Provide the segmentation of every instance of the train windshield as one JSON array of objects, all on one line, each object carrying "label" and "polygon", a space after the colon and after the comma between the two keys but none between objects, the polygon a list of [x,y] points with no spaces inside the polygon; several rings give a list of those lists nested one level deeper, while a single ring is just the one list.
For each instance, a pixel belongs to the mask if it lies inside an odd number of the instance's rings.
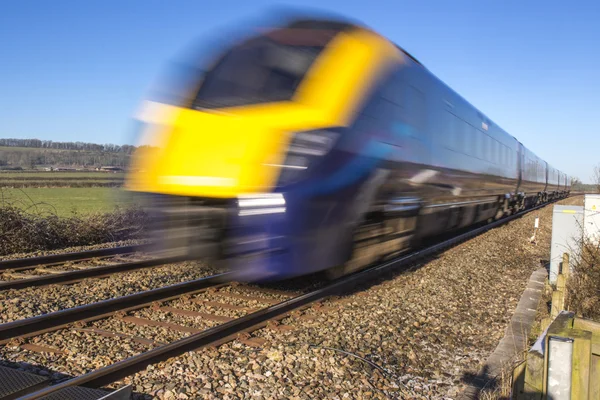
[{"label": "train windshield", "polygon": [[291,100],[299,85],[318,56],[337,32],[323,30],[291,29],[280,29],[245,41],[226,52],[205,75],[203,81],[192,105],[193,109],[212,109]]}]

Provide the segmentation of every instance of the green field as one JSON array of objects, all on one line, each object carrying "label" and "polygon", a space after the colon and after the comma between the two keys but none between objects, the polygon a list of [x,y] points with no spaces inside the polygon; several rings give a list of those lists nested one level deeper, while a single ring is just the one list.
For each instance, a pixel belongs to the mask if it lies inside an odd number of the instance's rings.
[{"label": "green field", "polygon": [[75,212],[79,214],[87,214],[95,212],[108,212],[114,210],[117,205],[123,207],[133,205],[133,200],[131,194],[122,190],[115,188],[96,187],[74,188],[65,187],[31,188],[14,189],[0,187],[0,207],[9,204],[25,209],[30,212],[44,214],[55,213],[60,216],[69,216]]}]

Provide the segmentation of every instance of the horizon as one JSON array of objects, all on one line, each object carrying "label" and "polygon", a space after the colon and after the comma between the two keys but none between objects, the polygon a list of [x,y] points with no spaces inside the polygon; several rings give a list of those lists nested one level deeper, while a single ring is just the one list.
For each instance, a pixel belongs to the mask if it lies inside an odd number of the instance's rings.
[{"label": "horizon", "polygon": [[[593,146],[580,144],[594,143],[595,106],[600,98],[600,79],[594,68],[600,57],[589,49],[600,40],[600,28],[595,22],[600,15],[600,6],[590,1],[579,3],[576,8],[557,1],[521,4],[515,1],[486,4],[472,0],[450,4],[438,0],[419,3],[380,2],[376,7],[357,2],[311,0],[306,2],[288,1],[284,5],[312,8],[358,20],[405,49],[448,86],[548,163],[585,183],[590,182],[593,168],[599,161]],[[226,1],[216,6],[180,0],[167,3],[157,1],[121,3],[115,1],[82,3],[69,0],[55,4],[40,4],[33,9],[24,2],[2,6],[0,33],[11,40],[0,41],[0,49],[5,56],[0,69],[0,86],[5,94],[0,100],[0,137],[137,146],[133,116],[169,62],[196,40],[206,43],[262,14],[275,3],[263,0],[249,4],[239,1]]]}]

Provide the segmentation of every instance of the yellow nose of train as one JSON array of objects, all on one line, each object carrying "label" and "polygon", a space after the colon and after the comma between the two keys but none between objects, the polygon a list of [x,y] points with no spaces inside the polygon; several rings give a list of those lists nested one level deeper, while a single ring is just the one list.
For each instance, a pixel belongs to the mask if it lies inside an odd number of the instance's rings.
[{"label": "yellow nose of train", "polygon": [[343,127],[351,123],[356,109],[380,72],[402,56],[390,43],[374,33],[360,28],[335,34],[316,58],[288,100],[238,106],[207,109],[147,102],[139,118],[146,126],[144,134],[149,136],[156,147],[137,156],[127,183],[129,189],[135,191],[199,197],[232,198],[241,194],[269,192],[275,187],[291,139],[296,132],[333,127]]}]

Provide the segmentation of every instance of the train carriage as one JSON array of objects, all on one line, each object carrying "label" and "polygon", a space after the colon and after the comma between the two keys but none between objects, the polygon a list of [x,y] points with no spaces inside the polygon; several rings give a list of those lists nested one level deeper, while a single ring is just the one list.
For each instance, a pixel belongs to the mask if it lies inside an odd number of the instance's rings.
[{"label": "train carriage", "polygon": [[505,215],[568,192],[562,173],[556,171],[439,80],[410,54],[369,29],[345,21],[297,20],[250,37],[226,49],[185,91],[177,104],[150,103],[141,117],[160,148],[137,160],[127,184],[131,190],[153,194],[162,245],[201,257],[210,257],[226,262],[244,279],[279,279],[327,270],[334,277],[408,250],[421,239]]}]

